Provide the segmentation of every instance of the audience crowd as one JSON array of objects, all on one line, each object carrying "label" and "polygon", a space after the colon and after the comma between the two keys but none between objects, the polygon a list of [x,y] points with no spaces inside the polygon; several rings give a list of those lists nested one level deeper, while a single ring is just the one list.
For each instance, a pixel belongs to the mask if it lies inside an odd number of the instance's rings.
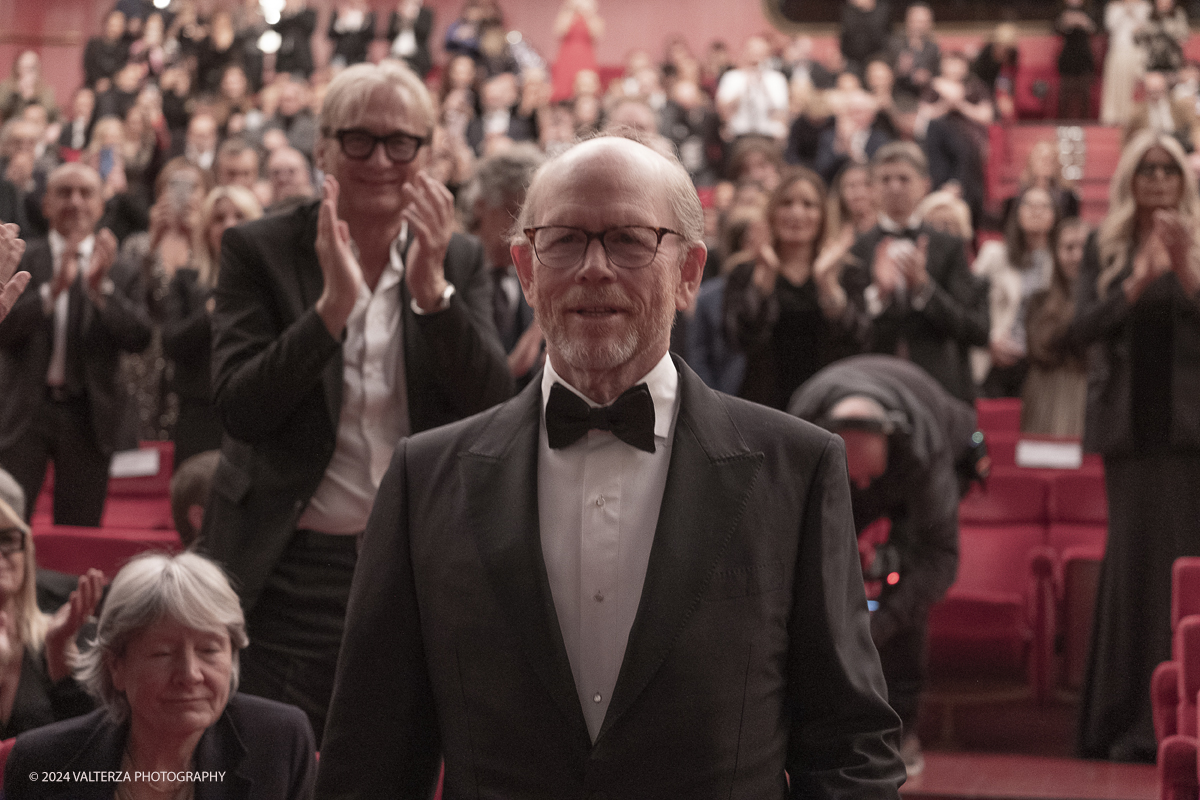
[{"label": "audience crowd", "polygon": [[[1023,429],[1077,438],[1084,435],[1088,344],[1111,334],[1117,309],[1109,291],[1115,284],[1132,305],[1143,293],[1164,308],[1190,299],[1156,291],[1151,281],[1174,271],[1181,285],[1195,277],[1187,270],[1189,231],[1147,207],[1196,214],[1192,152],[1200,141],[1200,65],[1184,58],[1187,18],[1172,0],[1111,0],[1101,13],[1086,0],[1063,0],[1054,29],[1062,39],[1058,112],[1066,120],[1090,119],[1093,79],[1102,73],[1100,120],[1142,149],[1126,157],[1125,192],[1138,181],[1179,178],[1192,187],[1181,202],[1123,196],[1120,222],[1107,221],[1097,237],[1081,219],[1081,197],[1064,174],[1056,141],[1035,145],[1012,198],[987,198],[988,125],[1016,120],[1017,29],[1003,24],[973,53],[942,47],[930,6],[911,2],[894,32],[888,0],[845,0],[839,51],[818,58],[808,36],[752,35],[743,43],[667,38],[664,53],[628,52],[619,74],[600,69],[594,44],[604,35],[602,4],[565,0],[555,20],[556,54],[539,53],[507,25],[498,0],[466,0],[439,48],[431,41],[434,13],[421,0],[400,0],[385,19],[365,0],[339,0],[320,32],[318,10],[289,0],[270,18],[245,3],[202,16],[191,1],[119,0],[83,51],[83,85],[61,98],[43,81],[38,54],[22,52],[0,85],[0,221],[16,224],[30,246],[12,277],[0,256],[0,462],[24,488],[24,516],[1,503],[0,561],[24,538],[25,569],[3,594],[20,636],[46,655],[20,671],[18,705],[0,716],[6,736],[59,717],[68,641],[97,602],[95,575],[71,603],[72,615],[38,616],[32,612],[33,553],[27,523],[48,460],[56,466],[55,521],[98,525],[97,465],[142,439],[174,439],[177,469],[188,477],[188,499],[177,519],[194,537],[223,441],[211,380],[214,298],[225,230],[265,215],[284,214],[319,199],[321,140],[355,132],[321,130],[326,88],[355,63],[403,61],[423,80],[434,98],[425,169],[455,196],[458,231],[481,239],[496,328],[516,387],[524,386],[544,359],[541,332],[521,292],[508,248],[510,233],[531,177],[540,164],[581,137],[608,132],[637,139],[680,158],[705,207],[705,238],[710,249],[695,307],[679,312],[672,346],[711,387],[783,410],[804,381],[842,357],[871,352],[901,356],[924,368],[952,395],[1024,398]],[[1118,470],[1111,480],[1151,481],[1143,475],[1185,452],[1186,475],[1196,475],[1193,442],[1176,441],[1167,423],[1125,437],[1162,446],[1162,457],[1140,461],[1094,431],[1088,442],[1107,453]],[[1140,729],[1115,743],[1088,717],[1090,755],[1142,757]],[[74,285],[55,266],[110,259]],[[1168,387],[1138,401],[1166,415],[1179,402]],[[0,227],[0,255],[17,250],[17,228]],[[1090,40],[1108,32],[1107,58],[1096,65]],[[240,611],[222,647],[243,647]],[[35,687],[50,698],[27,716],[23,706]],[[314,59],[314,34],[328,38],[328,64]],[[1176,349],[1194,337],[1194,323],[1174,332]],[[1139,358],[1155,346],[1148,334],[1134,338]],[[1170,386],[1170,367],[1143,367]],[[107,681],[92,663],[88,681]]]}]

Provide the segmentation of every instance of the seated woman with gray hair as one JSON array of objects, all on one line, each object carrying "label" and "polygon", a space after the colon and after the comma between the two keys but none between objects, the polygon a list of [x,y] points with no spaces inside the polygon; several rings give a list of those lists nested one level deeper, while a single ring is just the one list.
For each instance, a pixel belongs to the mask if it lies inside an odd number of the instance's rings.
[{"label": "seated woman with gray hair", "polygon": [[220,798],[290,799],[311,797],[316,772],[314,736],[306,716],[295,707],[260,698],[237,694],[239,652],[248,643],[241,604],[221,569],[202,555],[184,553],[173,556],[151,553],[134,559],[115,576],[101,614],[93,646],[79,658],[78,677],[104,706],[93,713],[19,735],[6,765],[4,788],[7,799],[69,797],[113,800]]}]

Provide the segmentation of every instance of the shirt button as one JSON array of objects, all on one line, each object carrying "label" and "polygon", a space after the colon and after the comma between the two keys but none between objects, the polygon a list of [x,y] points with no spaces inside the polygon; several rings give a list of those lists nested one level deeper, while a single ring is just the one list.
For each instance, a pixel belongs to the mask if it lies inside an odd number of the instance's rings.
[{"label": "shirt button", "polygon": [[597,692],[592,698],[594,703],[598,703],[602,702],[602,697],[601,693]]},{"label": "shirt button", "polygon": [[603,602],[604,596],[602,592],[597,592],[594,596],[594,600],[597,602]]},{"label": "shirt button", "polygon": [[598,496],[595,501],[596,507],[603,507],[605,503],[604,496]]}]

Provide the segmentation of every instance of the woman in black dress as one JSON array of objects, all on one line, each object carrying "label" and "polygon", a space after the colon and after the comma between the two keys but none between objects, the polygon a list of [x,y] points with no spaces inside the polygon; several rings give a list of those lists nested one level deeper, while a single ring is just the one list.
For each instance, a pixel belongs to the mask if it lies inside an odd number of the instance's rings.
[{"label": "woman in black dress", "polygon": [[817,174],[803,167],[789,168],[768,200],[766,214],[771,233],[770,242],[761,247],[755,258],[736,267],[728,276],[725,292],[725,320],[728,341],[736,342],[748,359],[740,396],[779,409],[785,409],[794,390],[821,368],[836,359],[857,352],[856,317],[839,282],[842,266],[854,239],[853,227],[846,227],[827,238],[825,184]]},{"label": "woman in black dress", "polygon": [[1071,335],[1090,345],[1088,395],[1084,440],[1087,450],[1103,453],[1108,501],[1108,537],[1097,600],[1090,658],[1082,695],[1079,747],[1083,757],[1153,762],[1156,751],[1149,687],[1153,667],[1171,657],[1170,600],[1172,563],[1177,557],[1200,555],[1200,355],[1200,196],[1181,147],[1172,137],[1149,131],[1137,135],[1125,148],[1111,184],[1109,215],[1087,244],[1080,275]]},{"label": "woman in black dress", "polygon": [[203,202],[191,262],[175,271],[163,302],[163,350],[170,363],[168,386],[179,398],[179,410],[174,430],[174,463],[176,467],[191,455],[220,447],[222,430],[213,404],[211,384],[211,328],[212,294],[219,270],[221,237],[228,227],[262,216],[261,207],[252,193],[240,186],[223,186],[211,191]]}]

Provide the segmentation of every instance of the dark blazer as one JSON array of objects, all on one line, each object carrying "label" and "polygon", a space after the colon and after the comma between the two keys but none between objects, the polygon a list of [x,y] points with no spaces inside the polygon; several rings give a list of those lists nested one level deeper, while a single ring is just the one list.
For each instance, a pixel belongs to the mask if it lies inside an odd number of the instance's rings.
[{"label": "dark blazer", "polygon": [[198,270],[182,267],[174,273],[163,301],[163,353],[175,364],[168,387],[182,399],[205,402],[212,402],[211,373],[211,319],[206,306],[212,290],[200,283]]},{"label": "dark blazer", "polygon": [[[151,321],[142,299],[145,295],[141,276],[135,267],[117,262],[108,274],[117,288],[101,310],[89,300],[82,288],[77,289],[80,300],[74,304],[68,330],[68,348],[81,348],[84,391],[87,397],[96,444],[104,454],[113,452],[124,409],[125,388],[117,382],[120,351],[140,352],[148,346],[151,336]],[[0,450],[12,446],[27,430],[46,394],[45,379],[53,346],[53,318],[44,314],[39,286],[53,280],[52,256],[48,238],[30,242],[19,268],[31,272],[31,281],[0,327],[0,425]]]},{"label": "dark blazer", "polygon": [[1102,268],[1096,232],[1088,239],[1076,286],[1075,316],[1068,332],[1069,341],[1087,346],[1088,384],[1084,446],[1088,451],[1112,455],[1128,455],[1144,451],[1134,435],[1132,406],[1134,361],[1139,356],[1133,343],[1135,310],[1139,305],[1153,308],[1169,321],[1172,337],[1170,375],[1170,448],[1175,451],[1200,451],[1200,367],[1200,297],[1187,297],[1174,274],[1163,276],[1149,286],[1132,306],[1120,286],[1131,273],[1129,265],[1116,277],[1103,297],[1098,295],[1097,280]]},{"label": "dark blazer", "polygon": [[990,326],[987,285],[970,274],[962,239],[922,226],[921,233],[929,236],[926,268],[934,285],[933,294],[923,309],[917,310],[895,302],[872,320],[867,313],[864,291],[872,282],[874,253],[885,232],[877,226],[858,237],[850,253],[854,261],[843,273],[842,282],[850,302],[857,307],[862,317],[867,351],[895,355],[901,340],[906,343],[910,360],[926,370],[953,395],[967,402],[974,402],[975,389],[967,355],[971,346],[987,346]]},{"label": "dark blazer", "polygon": [[[195,782],[195,800],[302,800],[311,797],[316,771],[313,732],[305,714],[292,706],[248,695],[233,694],[219,720],[202,734],[194,753],[195,772],[224,772],[223,779]],[[83,800],[111,800],[119,781],[77,782],[30,781],[32,773],[66,773],[119,772],[129,733],[128,723],[116,723],[104,708],[86,715],[47,726],[19,735],[5,766],[4,796],[10,800],[33,798]]]},{"label": "dark blazer", "polygon": [[[332,338],[314,307],[324,284],[314,248],[318,203],[313,202],[287,214],[262,218],[225,232],[213,323],[213,368],[215,400],[226,435],[203,528],[204,549],[223,564],[235,580],[245,611],[249,612],[292,535],[295,523],[321,480],[334,451],[342,398],[343,368],[341,342]],[[445,259],[445,276],[458,290],[446,311],[424,316],[412,313],[407,285],[400,282],[405,375],[411,431],[422,431],[475,413],[512,396],[512,379],[492,321],[492,282],[484,270],[482,248],[476,238],[454,235]]]},{"label": "dark blazer", "polygon": [[786,415],[712,391],[679,359],[680,405],[663,499],[640,604],[606,718],[593,745],[586,728],[541,554],[537,486],[541,399],[540,378],[508,403],[459,423],[401,441],[377,499],[356,571],[322,756],[318,797],[428,797],[444,756],[446,800],[470,797],[781,798],[798,797],[894,797],[905,772],[893,748],[897,728],[870,637],[854,535],[844,450],[839,438]]}]

